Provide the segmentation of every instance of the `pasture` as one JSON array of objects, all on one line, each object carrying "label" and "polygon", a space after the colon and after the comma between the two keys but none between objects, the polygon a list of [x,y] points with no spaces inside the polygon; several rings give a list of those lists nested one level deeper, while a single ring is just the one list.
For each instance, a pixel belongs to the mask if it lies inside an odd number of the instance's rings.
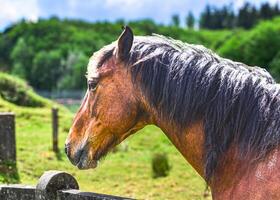
[{"label": "pasture", "polygon": [[[66,171],[72,174],[79,182],[81,190],[123,196],[132,197],[140,199],[172,199],[176,192],[176,199],[203,199],[205,183],[193,169],[189,166],[185,160],[160,130],[153,126],[149,126],[137,133],[127,140],[125,145],[128,145],[128,149],[121,145],[117,152],[111,153],[100,164],[96,169],[92,170],[81,171],[72,166],[63,152],[64,142],[71,124],[73,113],[64,109],[60,114],[60,130],[59,141],[60,153],[56,155],[52,152],[51,145],[51,114],[50,107],[40,108],[29,108],[16,106],[0,99],[0,111],[11,111],[16,113],[17,165],[18,174],[21,183],[28,184],[36,184],[39,178],[44,171],[53,169]],[[152,179],[151,161],[152,155],[156,152],[167,152],[172,168],[168,177]],[[4,182],[5,173],[0,174],[0,182]],[[9,182],[18,182],[10,176]]]},{"label": "pasture", "polygon": [[[211,200],[210,192],[206,190],[206,183],[190,165],[160,129],[154,126],[147,126],[131,136],[101,160],[97,168],[88,170],[79,170],[70,163],[64,151],[64,144],[78,106],[76,101],[64,106],[36,94],[31,87],[37,91],[50,93],[49,99],[56,92],[72,92],[69,99],[74,99],[74,91],[85,91],[88,87],[93,92],[98,84],[97,77],[91,77],[87,83],[84,77],[87,71],[88,59],[95,51],[117,39],[120,33],[120,25],[126,21],[106,22],[89,22],[52,17],[48,19],[41,19],[35,23],[23,20],[12,25],[0,34],[0,112],[13,112],[16,116],[16,146],[17,160],[16,165],[9,163],[0,163],[0,183],[18,183],[35,185],[42,174],[49,170],[61,170],[71,174],[79,181],[80,190],[139,199],[195,199]],[[274,81],[270,75],[258,68],[251,69],[230,61],[217,58],[215,54],[207,51],[212,59],[221,61],[225,66],[212,64],[217,68],[229,70],[228,76],[211,76],[203,70],[194,72],[204,79],[189,79],[198,76],[177,76],[182,79],[174,79],[174,88],[180,83],[188,83],[177,88],[190,88],[185,91],[172,90],[165,92],[169,98],[157,103],[166,102],[165,117],[172,110],[177,111],[176,120],[182,124],[189,120],[187,115],[181,114],[181,110],[188,110],[189,103],[185,103],[181,109],[168,107],[168,105],[180,105],[181,99],[189,91],[191,97],[198,97],[193,102],[202,106],[215,101],[208,109],[198,109],[189,115],[201,113],[199,117],[206,116],[210,128],[206,133],[210,145],[205,154],[207,163],[211,173],[216,166],[213,160],[220,161],[217,157],[226,155],[232,141],[241,141],[241,154],[254,147],[257,151],[256,155],[274,145],[279,145],[279,136],[272,138],[273,134],[278,133],[276,125],[279,121],[277,110],[280,105],[278,99],[273,102],[272,87]],[[204,30],[205,26],[198,30],[189,27],[183,28],[177,23],[169,25],[159,24],[149,20],[142,20],[127,23],[133,28],[135,35],[149,35],[155,33],[180,40],[184,42],[204,45],[223,57],[255,66],[265,67],[279,83],[280,77],[280,17],[265,21],[260,17],[251,28],[240,26],[223,29]],[[254,81],[250,82],[249,93],[242,87],[239,91],[245,91],[244,93],[258,98],[255,103],[241,93],[231,96],[230,89],[236,88],[235,71],[227,66],[234,67],[241,74],[255,78],[262,77],[266,86],[261,85],[258,92]],[[153,179],[152,158],[160,153],[167,155],[171,166],[169,176]],[[50,110],[56,106],[59,110],[59,150],[56,154],[52,149],[52,114]],[[224,186],[227,193],[227,182],[241,181],[237,174],[226,166],[224,170],[219,170],[227,179],[217,178],[218,182],[216,186]],[[177,59],[176,54],[172,54],[174,46],[179,45],[187,53],[185,46],[174,41],[173,47],[165,50],[165,45],[156,48],[168,52],[169,68]],[[76,141],[72,142],[76,155],[80,152],[80,164],[83,146],[81,137],[73,137]],[[240,165],[236,169],[242,171],[241,167],[246,168],[247,160],[237,159],[230,155],[224,160],[231,164],[237,161]],[[267,184],[254,188],[250,194],[257,196],[259,191],[267,197],[268,193],[264,188],[274,189]],[[193,70],[206,68],[208,64],[198,68],[186,59],[183,66],[178,62],[174,69],[187,69],[186,66],[191,66]],[[150,88],[151,97],[159,91],[173,87],[163,87],[156,78],[151,76],[151,81],[157,82],[155,91]],[[111,95],[109,107],[114,107],[112,102],[117,102],[120,92],[113,95],[116,90],[105,93]],[[244,199],[248,199],[246,191],[251,191],[249,185],[243,182],[244,192],[237,192],[233,190],[233,194],[245,194]],[[270,102],[266,111],[263,102],[268,102],[261,93],[269,94]],[[189,153],[198,146],[196,142],[190,141],[194,148],[183,145]],[[213,98],[201,98],[206,91],[213,91]],[[70,135],[84,136],[78,128]],[[193,52],[201,52],[201,47],[193,46]],[[115,130],[125,124],[124,120],[118,120],[120,123]],[[68,145],[66,151],[71,159],[70,146]],[[236,130],[244,124],[240,130],[232,133],[226,130]],[[152,74],[147,71],[142,77],[148,77]],[[265,115],[267,110],[271,110],[270,118]],[[165,124],[171,122],[175,118],[169,117]],[[92,164],[96,157],[90,161],[81,163]],[[243,113],[245,118],[241,117],[235,113]],[[279,93],[279,88],[275,85],[274,90]],[[235,97],[241,97],[236,101],[230,101]],[[182,135],[178,142],[185,141]],[[108,123],[116,121],[116,117],[111,117],[112,121]],[[206,54],[202,55],[194,58],[203,58]],[[268,130],[264,134],[259,130]],[[261,122],[268,122],[263,127]],[[215,192],[219,193],[212,188],[215,199]],[[239,86],[243,86],[242,78]],[[272,118],[278,120],[275,124]],[[167,78],[171,74],[165,73]],[[253,74],[248,75],[246,70]],[[221,92],[214,96],[216,91]],[[207,80],[204,85],[202,80]],[[211,83],[216,83],[210,88]],[[215,89],[220,84],[219,90]],[[175,131],[171,126],[171,132]],[[196,161],[196,157],[190,156]],[[273,177],[279,177],[273,173]],[[154,95],[156,101],[158,96]]]}]

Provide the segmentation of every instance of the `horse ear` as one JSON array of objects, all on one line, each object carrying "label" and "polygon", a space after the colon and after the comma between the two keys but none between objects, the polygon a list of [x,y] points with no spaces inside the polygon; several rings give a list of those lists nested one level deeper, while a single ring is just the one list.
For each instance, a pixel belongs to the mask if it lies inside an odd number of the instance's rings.
[{"label": "horse ear", "polygon": [[123,31],[118,39],[117,43],[117,47],[116,54],[119,59],[123,61],[124,60],[129,56],[129,53],[131,49],[133,42],[133,33],[130,27],[126,26],[124,26],[123,29]]}]

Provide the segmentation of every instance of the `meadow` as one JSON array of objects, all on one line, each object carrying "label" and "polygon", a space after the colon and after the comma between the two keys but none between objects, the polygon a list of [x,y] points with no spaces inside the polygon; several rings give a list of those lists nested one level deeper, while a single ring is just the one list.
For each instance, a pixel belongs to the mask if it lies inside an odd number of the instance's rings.
[{"label": "meadow", "polygon": [[[103,159],[97,168],[84,171],[79,170],[69,162],[64,152],[64,142],[68,132],[74,113],[69,111],[64,107],[37,96],[24,82],[7,75],[0,74],[2,82],[9,83],[20,90],[24,90],[25,99],[38,99],[33,102],[42,102],[43,106],[35,107],[20,106],[0,98],[0,112],[14,112],[16,116],[17,170],[17,176],[3,172],[0,173],[0,182],[4,182],[30,184],[35,185],[45,170],[59,170],[68,172],[75,176],[79,183],[81,190],[116,195],[141,199],[174,199],[176,193],[176,199],[204,199],[205,183],[180,154],[161,131],[161,130],[154,126],[148,126],[129,138],[122,144],[118,147],[116,152],[112,152]],[[172,168],[168,177],[158,178],[153,178],[151,164],[152,155],[159,152],[165,152],[168,156]],[[60,153],[56,154],[51,149],[51,106],[57,106],[60,110],[59,119],[60,123],[59,134],[59,141]],[[15,91],[12,95],[17,96],[19,91]]]}]

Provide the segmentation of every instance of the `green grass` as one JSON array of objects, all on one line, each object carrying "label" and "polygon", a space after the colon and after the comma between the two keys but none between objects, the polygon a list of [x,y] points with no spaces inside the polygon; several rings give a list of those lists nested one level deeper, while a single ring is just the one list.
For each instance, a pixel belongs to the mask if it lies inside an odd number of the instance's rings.
[{"label": "green grass", "polygon": [[[203,195],[205,187],[205,183],[193,169],[189,165],[161,131],[161,130],[153,126],[149,126],[127,139],[124,144],[128,146],[127,149],[122,146],[114,153],[110,153],[100,164],[97,168],[93,170],[81,171],[71,165],[63,152],[65,139],[72,121],[73,114],[64,107],[50,102],[41,107],[33,108],[20,106],[7,102],[0,97],[0,112],[14,112],[16,116],[17,169],[10,174],[6,173],[0,165],[0,182],[18,182],[35,185],[45,170],[57,170],[66,171],[75,176],[79,183],[81,190],[107,194],[131,197],[139,199],[204,199]],[[160,152],[167,152],[172,169],[167,177],[154,179],[152,172],[151,162],[153,154]],[[61,153],[56,155],[51,149],[51,106],[57,106],[60,110],[59,115],[60,119],[59,145]]]},{"label": "green grass", "polygon": [[[149,126],[135,134],[126,141],[129,149],[121,148],[115,153],[110,153],[100,164],[97,169],[84,171],[81,171],[72,166],[64,154],[55,155],[51,150],[51,115],[50,108],[31,109],[14,107],[13,111],[17,114],[16,134],[17,142],[17,165],[20,182],[27,184],[36,184],[43,172],[47,170],[59,170],[66,171],[74,175],[78,181],[82,190],[124,196],[132,197],[140,199],[203,199],[203,195],[205,187],[205,183],[199,176],[187,163],[184,159],[159,129],[153,126]],[[154,152],[167,152],[172,168],[168,177],[153,179],[152,177],[151,160]],[[60,129],[59,146],[62,153],[64,142],[71,123],[72,114],[60,115]],[[3,107],[0,111],[6,111]]]}]

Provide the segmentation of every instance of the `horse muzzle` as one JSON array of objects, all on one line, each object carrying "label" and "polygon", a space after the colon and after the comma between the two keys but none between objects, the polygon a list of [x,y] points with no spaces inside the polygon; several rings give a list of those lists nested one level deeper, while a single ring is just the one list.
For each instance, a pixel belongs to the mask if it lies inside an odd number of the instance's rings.
[{"label": "horse muzzle", "polygon": [[88,145],[84,145],[76,149],[72,149],[72,145],[70,143],[66,143],[68,144],[65,144],[65,152],[68,158],[73,165],[80,169],[88,169],[97,167],[98,161],[96,160],[91,159],[89,156],[89,149]]}]

